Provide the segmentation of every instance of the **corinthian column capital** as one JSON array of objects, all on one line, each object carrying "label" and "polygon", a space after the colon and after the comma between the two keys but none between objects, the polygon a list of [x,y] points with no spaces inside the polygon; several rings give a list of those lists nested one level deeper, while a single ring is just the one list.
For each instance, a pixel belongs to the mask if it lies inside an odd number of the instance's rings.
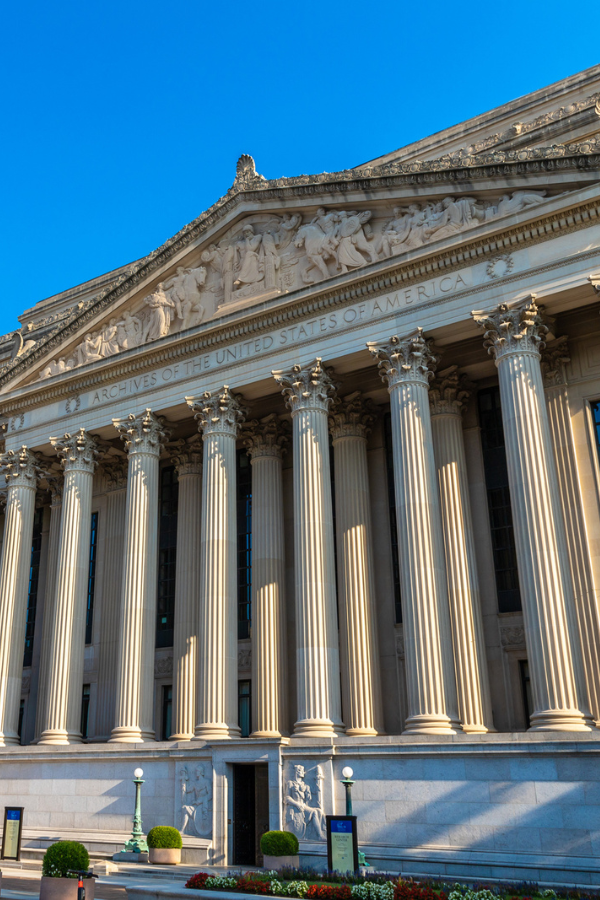
[{"label": "corinthian column capital", "polygon": [[64,471],[81,471],[93,474],[96,466],[99,454],[98,446],[94,438],[87,434],[84,428],[80,428],[76,433],[72,434],[67,433],[61,438],[51,436],[50,440],[60,459]]},{"label": "corinthian column capital", "polygon": [[191,474],[200,475],[202,471],[202,446],[200,436],[196,433],[195,440],[190,443],[182,439],[175,442],[169,446],[171,461],[177,470],[178,476]]},{"label": "corinthian column capital", "polygon": [[142,453],[160,457],[162,446],[168,439],[170,431],[163,417],[156,416],[149,408],[142,413],[138,415],[131,414],[124,418],[113,418],[113,425],[120,434],[129,454]]},{"label": "corinthian column capital", "polygon": [[127,457],[109,457],[103,461],[102,468],[105,478],[105,484],[107,492],[117,491],[125,489],[127,484],[128,464]]},{"label": "corinthian column capital", "polygon": [[328,412],[332,397],[336,388],[336,384],[332,376],[332,369],[322,365],[322,358],[318,358],[306,366],[294,365],[290,371],[273,370],[272,374],[276,381],[281,387],[287,407],[291,410],[293,416],[301,410],[312,409]]},{"label": "corinthian column capital", "polygon": [[567,336],[562,336],[545,346],[541,359],[541,369],[545,388],[558,386],[566,384],[566,378],[565,367],[570,361],[570,357]]},{"label": "corinthian column capital", "polygon": [[500,304],[495,312],[489,313],[474,311],[470,314],[478,325],[484,329],[484,346],[497,361],[507,356],[527,353],[539,355],[545,344],[545,337],[549,330],[542,318],[543,309],[535,303],[536,295],[532,294],[516,305]]},{"label": "corinthian column capital", "polygon": [[224,434],[236,437],[240,427],[245,418],[247,410],[243,404],[241,395],[232,393],[226,384],[219,392],[205,392],[197,398],[189,396],[185,398],[188,405],[195,413],[194,417],[198,423],[199,430],[206,436],[210,434]]},{"label": "corinthian column capital", "polygon": [[334,441],[346,437],[358,437],[366,439],[372,430],[372,426],[376,418],[376,407],[370,399],[364,397],[359,390],[345,397],[334,399],[329,417],[329,429]]},{"label": "corinthian column capital", "polygon": [[286,451],[286,446],[289,442],[289,422],[282,420],[277,414],[273,413],[260,420],[253,419],[246,424],[242,432],[243,442],[251,459],[266,457],[272,457],[280,459]]},{"label": "corinthian column capital", "polygon": [[431,383],[429,391],[429,398],[431,415],[456,415],[460,417],[464,411],[472,392],[470,383],[464,374],[459,374],[457,366],[452,366],[437,375]]},{"label": "corinthian column capital", "polygon": [[41,470],[39,456],[24,445],[20,449],[15,451],[11,450],[5,452],[0,458],[0,468],[3,469],[6,481],[9,486],[17,484],[35,489]]},{"label": "corinthian column capital", "polygon": [[401,382],[416,382],[428,386],[433,377],[441,354],[434,348],[433,341],[424,337],[423,328],[418,328],[414,334],[404,338],[393,336],[388,343],[368,342],[367,347],[371,353],[378,361],[378,366],[382,380],[387,383],[390,391]]}]

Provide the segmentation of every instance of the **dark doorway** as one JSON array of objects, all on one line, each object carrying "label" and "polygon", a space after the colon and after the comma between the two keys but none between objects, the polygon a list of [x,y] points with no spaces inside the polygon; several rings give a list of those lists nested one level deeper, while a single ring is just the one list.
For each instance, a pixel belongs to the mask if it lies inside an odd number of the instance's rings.
[{"label": "dark doorway", "polygon": [[260,851],[260,839],[263,833],[269,829],[268,790],[268,764],[249,765],[233,764],[233,865],[262,865],[262,855]]}]

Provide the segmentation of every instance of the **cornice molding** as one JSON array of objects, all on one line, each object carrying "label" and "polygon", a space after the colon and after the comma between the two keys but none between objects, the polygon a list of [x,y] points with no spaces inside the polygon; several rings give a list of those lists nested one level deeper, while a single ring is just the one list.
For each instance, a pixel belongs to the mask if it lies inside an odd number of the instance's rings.
[{"label": "cornice molding", "polygon": [[52,349],[59,346],[80,328],[116,301],[170,262],[175,255],[206,234],[210,227],[218,223],[245,201],[314,196],[336,193],[346,194],[353,190],[370,192],[379,187],[394,187],[410,184],[471,182],[480,178],[501,177],[569,169],[580,170],[600,167],[600,138],[573,144],[539,148],[502,151],[456,157],[448,156],[433,160],[402,162],[391,161],[378,166],[366,165],[358,169],[350,169],[339,172],[297,176],[266,180],[255,172],[254,166],[245,169],[241,178],[239,171],[230,190],[207,210],[153,252],[136,263],[96,296],[79,304],[42,342],[17,358],[0,375],[0,386],[22,372]]},{"label": "cornice molding", "polygon": [[[345,277],[342,284],[320,283],[296,292],[279,305],[253,312],[251,306],[247,317],[223,323],[207,324],[201,332],[182,339],[178,333],[155,342],[140,355],[140,348],[119,355],[118,361],[86,372],[78,369],[63,381],[44,387],[38,381],[14,388],[33,393],[28,396],[9,397],[5,400],[0,396],[1,415],[38,407],[70,395],[90,390],[100,384],[105,385],[232,343],[296,323],[302,318],[325,314],[328,309],[338,308],[400,288],[483,262],[508,249],[514,251],[597,224],[600,220],[600,198],[595,198],[570,209],[556,211],[513,226],[492,236],[484,235],[435,252],[419,253],[418,257],[401,262],[386,260],[353,272]],[[0,373],[0,387],[15,376],[16,370]],[[540,271],[553,270],[560,262],[540,267]],[[513,275],[497,280],[507,283],[521,276]],[[19,358],[33,362],[31,356]]]}]

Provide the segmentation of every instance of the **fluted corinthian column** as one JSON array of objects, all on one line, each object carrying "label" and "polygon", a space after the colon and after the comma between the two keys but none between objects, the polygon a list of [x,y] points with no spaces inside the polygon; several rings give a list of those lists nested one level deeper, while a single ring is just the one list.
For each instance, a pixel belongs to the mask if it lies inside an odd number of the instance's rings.
[{"label": "fluted corinthian column", "polygon": [[556,465],[552,450],[539,356],[547,332],[533,295],[515,306],[502,305],[492,314],[472,313],[476,321],[485,330],[484,344],[495,359],[498,372],[515,538],[534,709],[531,719],[531,730],[588,730],[592,722],[587,703],[572,584],[570,577],[565,529],[562,515]]},{"label": "fluted corinthian column", "polygon": [[471,733],[495,730],[493,726],[490,694],[471,515],[462,425],[462,414],[470,394],[455,366],[438,375],[430,385],[429,395],[434,451],[438,476],[454,654],[459,714],[464,731]]},{"label": "fluted corinthian column", "polygon": [[113,420],[114,426],[120,433],[128,452],[128,468],[126,512],[125,556],[120,617],[116,696],[115,722],[111,738],[112,742],[134,742],[154,740],[153,718],[157,575],[158,525],[158,474],[161,449],[169,434],[163,419],[146,409],[144,413]]},{"label": "fluted corinthian column", "polygon": [[18,724],[21,690],[31,552],[36,491],[39,471],[38,457],[24,445],[18,452],[10,450],[3,454],[0,461],[8,485],[6,504],[0,575],[0,746],[19,744]]},{"label": "fluted corinthian column", "polygon": [[35,735],[34,742],[38,741],[47,716],[47,691],[49,680],[51,639],[55,614],[56,592],[56,578],[62,508],[63,475],[46,476],[51,493],[50,520],[47,563],[47,574],[44,594],[42,636],[36,717]]},{"label": "fluted corinthian column", "polygon": [[375,409],[372,403],[363,399],[357,392],[341,400],[334,400],[329,418],[334,454],[338,581],[340,600],[340,644],[342,663],[342,694],[346,734],[353,736],[378,734],[383,730],[378,641],[376,627],[370,495],[367,460],[367,438],[375,417]]},{"label": "fluted corinthian column", "polygon": [[196,708],[197,652],[199,609],[202,472],[202,447],[199,436],[195,435],[197,443],[180,442],[171,457],[178,474],[179,486],[174,618],[172,730],[171,740],[191,740],[194,735]]},{"label": "fluted corinthian column", "polygon": [[67,434],[62,438],[50,438],[63,466],[64,482],[52,628],[50,643],[46,707],[39,744],[58,744],[77,743],[81,741],[80,729],[87,605],[93,479],[98,452],[95,440],[82,428],[73,435]]},{"label": "fluted corinthian column", "polygon": [[98,676],[96,724],[97,740],[108,740],[115,722],[120,615],[121,610],[126,521],[127,458],[111,456],[102,463],[106,493],[106,502],[103,525],[104,559]]},{"label": "fluted corinthian column", "polygon": [[541,365],[545,388],[550,431],[556,461],[561,503],[565,522],[571,577],[574,589],[575,607],[578,623],[590,709],[596,724],[600,724],[600,618],[598,606],[598,592],[595,586],[584,514],[567,386],[566,365],[570,362],[567,339],[562,337],[548,344],[542,355]]},{"label": "fluted corinthian column", "polygon": [[394,473],[398,534],[408,708],[406,731],[416,733],[451,733],[458,728],[458,715],[439,496],[433,448],[428,395],[428,387],[438,360],[430,342],[425,339],[420,328],[416,333],[404,339],[393,337],[388,345],[369,343],[368,348],[377,359],[383,381],[387,382],[390,394],[393,441]]},{"label": "fluted corinthian column", "polygon": [[287,424],[273,414],[260,421],[250,421],[244,430],[244,442],[251,460],[252,474],[252,706],[253,738],[278,737],[286,733],[285,620],[285,563],[282,474],[282,455],[288,440],[285,429]]},{"label": "fluted corinthian column", "polygon": [[328,413],[334,386],[331,376],[318,359],[305,367],[294,366],[290,372],[277,371],[272,373],[280,386],[292,415],[293,431],[295,546],[294,554],[296,601],[297,720],[293,733],[304,736],[328,736],[342,732],[339,655],[337,622],[334,544],[328,434]]},{"label": "fluted corinthian column", "polygon": [[236,438],[245,413],[239,397],[225,386],[219,393],[206,392],[198,398],[187,397],[186,401],[194,411],[204,441],[203,464],[200,579],[199,677],[198,681],[195,738],[205,740],[239,737],[237,701],[237,537],[236,514]]}]

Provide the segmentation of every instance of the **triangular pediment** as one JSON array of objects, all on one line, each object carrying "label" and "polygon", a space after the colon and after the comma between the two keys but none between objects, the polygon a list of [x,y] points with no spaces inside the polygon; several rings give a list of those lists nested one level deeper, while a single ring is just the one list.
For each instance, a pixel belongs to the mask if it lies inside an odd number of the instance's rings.
[{"label": "triangular pediment", "polygon": [[[233,188],[210,209],[155,252],[127,269],[97,294],[76,304],[64,319],[37,343],[32,337],[0,371],[0,382],[10,389],[20,384],[44,381],[84,367],[105,365],[124,353],[139,353],[162,340],[176,338],[215,324],[221,317],[244,313],[247,308],[343,277],[347,280],[364,268],[398,263],[408,255],[427,254],[480,228],[502,228],[513,217],[531,217],[561,194],[598,179],[598,164],[589,167],[583,177],[576,159],[581,155],[596,159],[600,146],[590,141],[586,145],[494,152],[494,158],[503,164],[495,175],[497,164],[471,156],[455,160],[448,158],[409,164],[394,161],[362,170],[268,181],[257,174],[251,157],[241,157]],[[568,160],[575,175],[571,184],[563,173],[554,179],[550,168],[542,183],[523,171],[523,160],[556,159]],[[468,179],[468,192],[460,184]],[[318,196],[306,202],[306,194]]]}]

